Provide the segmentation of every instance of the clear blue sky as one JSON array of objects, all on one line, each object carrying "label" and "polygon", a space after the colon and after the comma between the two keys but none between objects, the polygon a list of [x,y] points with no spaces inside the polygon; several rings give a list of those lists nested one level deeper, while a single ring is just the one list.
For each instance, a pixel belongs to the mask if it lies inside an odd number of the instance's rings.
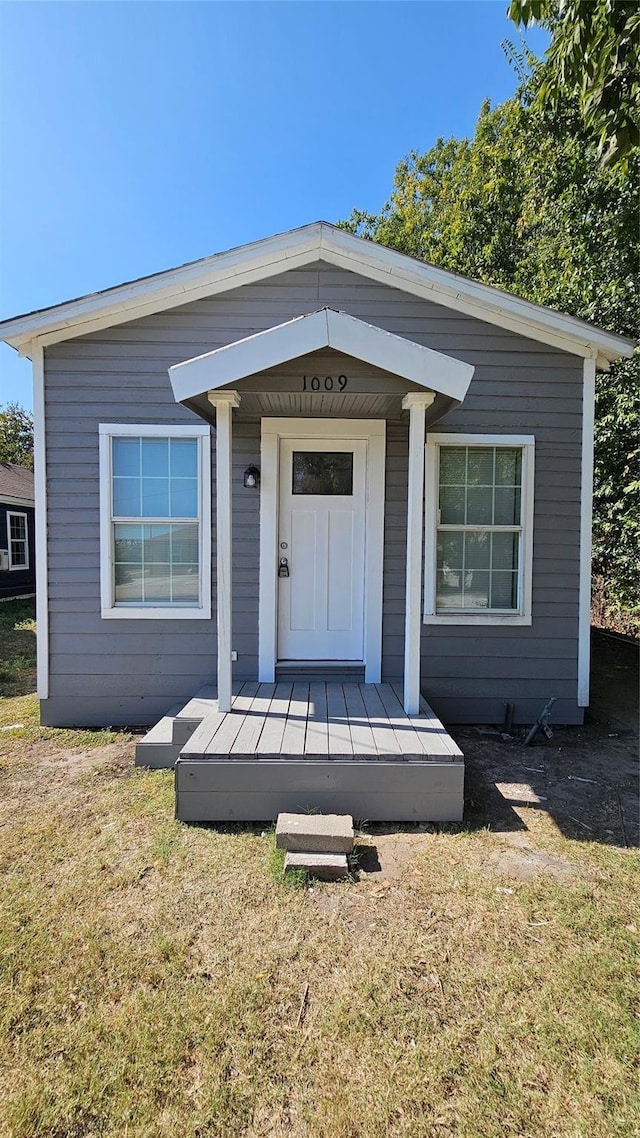
[{"label": "clear blue sky", "polygon": [[[318,219],[334,221],[348,216],[353,206],[378,211],[390,192],[394,166],[410,148],[427,149],[438,136],[471,135],[482,98],[500,102],[513,94],[517,81],[502,52],[501,40],[519,38],[505,14],[508,0],[433,0],[425,2],[190,2],[32,3],[0,3],[0,319],[52,304]],[[0,404],[14,399],[31,407],[30,367],[6,346],[0,346]],[[547,40],[540,31],[527,36],[531,48],[541,55]]]}]

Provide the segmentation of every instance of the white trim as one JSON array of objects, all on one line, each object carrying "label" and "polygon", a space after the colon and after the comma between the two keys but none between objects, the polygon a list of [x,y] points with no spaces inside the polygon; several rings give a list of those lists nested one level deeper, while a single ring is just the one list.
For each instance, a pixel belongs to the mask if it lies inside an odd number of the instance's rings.
[{"label": "white trim", "polygon": [[176,425],[169,423],[142,424],[122,423],[109,424],[99,423],[99,435],[116,435],[120,437],[128,436],[139,437],[159,437],[163,438],[178,437],[210,436],[210,428],[208,424]]},{"label": "white trim", "polygon": [[325,225],[322,238],[322,258],[328,262],[454,310],[572,353],[584,356],[595,356],[598,349],[607,360],[633,354],[633,341],[606,332],[581,320],[525,300],[507,292],[410,257],[375,242],[359,239],[346,231]]},{"label": "white trim", "polygon": [[331,263],[466,314],[573,353],[605,362],[633,354],[632,342],[570,316],[539,306],[513,295],[425,263],[356,236],[322,221],[85,297],[0,323],[0,336],[23,354],[29,354],[38,339],[42,345],[61,341],[233,289],[320,260]]},{"label": "white trim", "polygon": [[[9,571],[28,571],[30,568],[30,556],[28,526],[28,515],[22,511],[12,510],[6,510],[7,530],[7,539],[9,559]],[[24,519],[24,525],[25,535],[24,539],[26,562],[17,566],[12,564],[12,543],[10,521],[11,517],[18,517]],[[13,539],[18,540],[22,541],[22,539]]]},{"label": "white trim", "polygon": [[17,507],[34,509],[34,498],[28,499],[1,493],[0,498],[0,505],[6,506],[10,508]]},{"label": "white trim", "polygon": [[[456,433],[429,433],[427,437],[425,471],[425,525],[424,624],[468,626],[492,625],[501,626],[512,625],[527,626],[532,624],[532,599],[535,457],[535,435],[515,435]],[[519,571],[520,610],[516,612],[491,611],[483,613],[464,612],[436,613],[436,552],[438,523],[437,512],[439,467],[438,452],[441,445],[522,447],[523,455],[522,478],[521,521],[522,538]]]},{"label": "white trim", "polygon": [[218,396],[210,393],[208,397],[216,412],[216,603],[217,625],[217,688],[218,710],[222,712],[231,712],[232,696],[232,411],[240,405],[240,399],[236,392],[225,392]]},{"label": "white trim", "polygon": [[192,398],[208,390],[217,389],[291,360],[328,347],[415,383],[430,391],[434,390],[460,402],[464,399],[475,370],[473,366],[394,334],[345,313],[323,308],[170,367],[169,373],[175,399],[179,402]]},{"label": "white trim", "polygon": [[37,660],[37,695],[40,700],[47,700],[49,693],[49,612],[48,603],[47,488],[45,428],[45,389],[44,350],[39,346],[33,353],[34,452],[35,537]]},{"label": "white trim", "polygon": [[381,678],[382,646],[382,596],[383,568],[386,424],[384,420],[285,418],[263,418],[261,423],[260,539],[259,618],[258,678],[260,682],[274,682],[277,653],[277,594],[279,445],[282,438],[345,439],[363,439],[367,441],[367,495],[365,535],[365,600],[364,649],[365,683],[378,683]]},{"label": "white trim", "polygon": [[594,447],[595,361],[585,359],[583,370],[581,473],[580,524],[579,583],[578,652],[578,707],[588,707],[590,690],[591,584]]},{"label": "white trim", "polygon": [[[211,619],[211,496],[210,425],[135,424],[99,423],[100,536],[100,571],[101,615],[102,619],[157,620]],[[200,557],[199,574],[200,606],[177,606],[115,605],[113,575],[111,443],[111,438],[124,436],[173,438],[171,437],[196,437],[199,441],[199,513]]]},{"label": "white trim", "polygon": [[423,521],[424,453],[426,407],[433,402],[434,394],[410,393],[403,399],[402,408],[410,413],[408,459],[406,574],[405,605],[404,689],[403,694],[404,710],[407,715],[418,715],[420,710],[420,650],[421,632],[420,611]]}]

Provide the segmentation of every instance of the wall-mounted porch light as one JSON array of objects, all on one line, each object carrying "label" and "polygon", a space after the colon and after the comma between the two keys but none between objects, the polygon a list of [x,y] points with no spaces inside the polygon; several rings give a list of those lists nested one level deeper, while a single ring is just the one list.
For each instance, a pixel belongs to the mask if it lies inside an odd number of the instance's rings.
[{"label": "wall-mounted porch light", "polygon": [[245,488],[256,488],[259,486],[260,478],[260,471],[255,465],[251,465],[244,471],[243,483]]}]

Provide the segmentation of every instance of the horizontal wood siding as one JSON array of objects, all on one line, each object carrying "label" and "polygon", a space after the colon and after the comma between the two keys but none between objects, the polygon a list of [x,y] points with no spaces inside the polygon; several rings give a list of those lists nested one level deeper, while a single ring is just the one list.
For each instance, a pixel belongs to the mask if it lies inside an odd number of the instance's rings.
[{"label": "horizontal wood siding", "polygon": [[[215,610],[211,621],[101,621],[99,593],[98,422],[197,423],[196,415],[175,404],[166,370],[172,365],[327,305],[475,365],[476,372],[463,407],[449,415],[436,430],[526,433],[536,435],[536,493],[532,628],[423,627],[422,636],[422,689],[438,715],[450,722],[501,720],[503,702],[515,702],[517,719],[527,720],[553,694],[567,722],[581,718],[576,703],[582,360],[339,269],[320,264],[124,324],[45,349],[45,385],[47,414],[51,701],[43,712],[46,722],[149,722],[214,677],[216,664]],[[242,407],[233,420],[234,543],[233,645],[238,654],[233,677],[252,680],[257,673],[259,524],[259,494],[242,487],[243,469],[260,461],[260,418],[243,418]],[[388,424],[384,572],[383,679],[400,679],[404,646],[404,585],[406,522],[407,426],[396,411]],[[296,366],[280,369],[295,393]],[[371,369],[379,391],[388,391],[383,374]],[[350,363],[335,356],[335,369],[348,375]],[[363,366],[353,363],[352,374],[362,376]],[[270,387],[266,376],[253,391]]]}]

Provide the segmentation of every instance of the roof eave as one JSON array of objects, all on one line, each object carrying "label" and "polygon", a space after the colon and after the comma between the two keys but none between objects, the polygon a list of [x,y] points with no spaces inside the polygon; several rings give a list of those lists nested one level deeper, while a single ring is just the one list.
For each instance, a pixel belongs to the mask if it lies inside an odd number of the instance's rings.
[{"label": "roof eave", "polygon": [[358,272],[424,298],[494,324],[587,358],[595,358],[601,368],[616,359],[633,355],[633,342],[570,316],[547,309],[487,285],[457,275],[357,237],[325,222],[315,223],[170,270],[51,308],[0,323],[0,336],[22,355],[30,355],[34,344],[44,346],[86,334],[103,327],[128,321],[225,291],[310,263],[316,258]]}]

